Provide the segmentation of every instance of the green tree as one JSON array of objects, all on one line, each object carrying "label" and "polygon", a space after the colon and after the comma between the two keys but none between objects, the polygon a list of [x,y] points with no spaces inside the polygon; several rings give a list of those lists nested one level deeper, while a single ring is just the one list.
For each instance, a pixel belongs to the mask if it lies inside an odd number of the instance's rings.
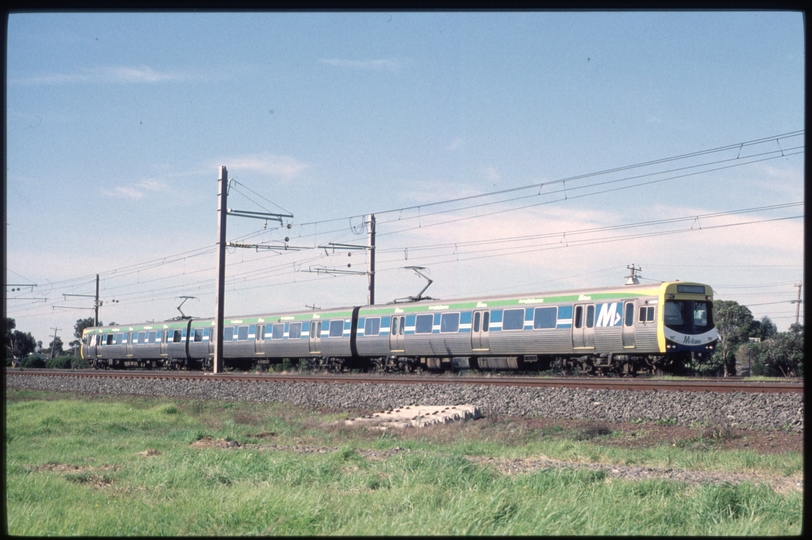
[{"label": "green tree", "polygon": [[[95,322],[93,317],[89,317],[82,319],[78,319],[74,327],[74,336],[77,338],[69,343],[69,350],[72,355],[77,356],[79,355],[79,351],[81,344],[81,340],[83,335],[83,331],[87,328],[93,327]],[[103,323],[99,320],[100,327]]]},{"label": "green tree", "polygon": [[736,359],[735,352],[739,345],[748,341],[753,321],[752,312],[745,306],[741,305],[734,301],[715,300],[713,313],[714,321],[718,334],[718,346],[713,358],[722,363],[724,377],[736,375],[735,365]]},{"label": "green tree", "polygon": [[23,332],[18,330],[14,330],[11,335],[10,339],[11,343],[10,350],[13,357],[17,359],[22,359],[34,352],[36,350],[37,342],[31,333]]},{"label": "green tree", "polygon": [[12,334],[16,327],[16,322],[14,318],[5,317],[5,339],[4,343],[7,348],[10,349],[12,345]]},{"label": "green tree", "polygon": [[42,351],[42,354],[54,358],[60,356],[64,354],[63,345],[62,339],[58,336],[56,336],[55,339],[50,342],[48,348]]},{"label": "green tree", "polygon": [[749,334],[749,338],[757,338],[757,340],[767,340],[777,335],[778,331],[776,326],[769,317],[765,315],[760,321],[753,320]]},{"label": "green tree", "polygon": [[754,374],[760,375],[781,376],[787,377],[792,376],[803,376],[804,353],[803,342],[803,326],[799,324],[792,324],[788,332],[781,332],[770,338],[754,345],[752,352],[754,360]]},{"label": "green tree", "polygon": [[13,332],[16,327],[16,321],[12,318],[5,317],[5,328],[4,342],[4,346],[6,353],[6,365],[8,366],[12,364],[13,356],[12,349],[13,339]]},{"label": "green tree", "polygon": [[[74,326],[74,336],[79,340],[81,340],[83,333],[84,329],[94,326],[94,317],[90,317],[86,318],[77,320]],[[104,324],[100,321],[99,321],[98,325],[100,326]]]}]

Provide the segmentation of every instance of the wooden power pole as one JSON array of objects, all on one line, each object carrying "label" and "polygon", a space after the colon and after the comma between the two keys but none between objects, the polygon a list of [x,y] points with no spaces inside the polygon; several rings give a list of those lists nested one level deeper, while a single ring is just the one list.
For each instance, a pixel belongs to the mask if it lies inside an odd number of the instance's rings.
[{"label": "wooden power pole", "polygon": [[790,302],[796,304],[796,318],[795,325],[799,324],[800,306],[802,302],[801,297],[801,293],[803,284],[802,282],[795,285],[798,289],[798,295],[797,300]]}]

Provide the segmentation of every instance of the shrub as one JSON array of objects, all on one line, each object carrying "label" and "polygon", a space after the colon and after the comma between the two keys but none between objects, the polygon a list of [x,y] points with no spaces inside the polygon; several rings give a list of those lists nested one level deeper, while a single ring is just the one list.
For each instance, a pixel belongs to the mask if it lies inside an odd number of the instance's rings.
[{"label": "shrub", "polygon": [[46,362],[45,367],[51,369],[70,369],[72,357],[66,356],[62,356],[50,359]]},{"label": "shrub", "polygon": [[33,356],[28,356],[20,360],[20,367],[34,369],[38,369],[45,368],[46,365],[44,360],[40,358]]},{"label": "shrub", "polygon": [[75,369],[86,369],[91,367],[91,363],[87,360],[79,357],[72,357],[70,368]]}]

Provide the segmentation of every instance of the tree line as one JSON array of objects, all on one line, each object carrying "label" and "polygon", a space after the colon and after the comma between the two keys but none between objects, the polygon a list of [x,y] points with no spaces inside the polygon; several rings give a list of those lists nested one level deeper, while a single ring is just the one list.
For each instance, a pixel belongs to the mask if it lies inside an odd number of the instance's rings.
[{"label": "tree line", "polygon": [[713,312],[714,323],[719,336],[718,345],[710,361],[697,370],[712,375],[732,376],[737,375],[737,364],[748,369],[750,375],[760,376],[802,377],[804,368],[803,325],[795,323],[785,332],[778,332],[776,326],[767,315],[758,320],[754,319],[750,309],[733,301],[715,300]]},{"label": "tree line", "polygon": [[[85,328],[94,326],[94,319],[90,317],[77,320],[74,326],[74,335],[76,339],[70,342],[67,351],[62,340],[58,335],[44,348],[41,341],[36,340],[30,332],[24,332],[16,329],[16,319],[5,317],[4,342],[6,353],[6,366],[18,364],[24,367],[56,367],[60,368],[83,367],[89,367],[89,363],[82,361],[79,354],[79,349],[83,332]],[[49,358],[48,362],[38,356],[31,356],[36,353]]]}]

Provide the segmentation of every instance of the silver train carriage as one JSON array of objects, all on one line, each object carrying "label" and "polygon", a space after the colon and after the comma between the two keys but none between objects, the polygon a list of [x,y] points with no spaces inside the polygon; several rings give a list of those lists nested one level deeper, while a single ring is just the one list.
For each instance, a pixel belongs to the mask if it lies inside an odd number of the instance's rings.
[{"label": "silver train carriage", "polygon": [[[677,372],[694,362],[701,362],[715,350],[717,336],[712,317],[712,288],[704,284],[674,281],[650,285],[637,285],[517,295],[338,308],[333,310],[275,313],[224,319],[224,359],[227,367],[242,368],[279,363],[285,360],[314,368],[406,370],[491,369],[545,370],[554,368],[591,373]],[[168,322],[86,328],[82,341],[82,356],[99,368],[144,367],[212,369],[214,319],[194,319]]]}]

